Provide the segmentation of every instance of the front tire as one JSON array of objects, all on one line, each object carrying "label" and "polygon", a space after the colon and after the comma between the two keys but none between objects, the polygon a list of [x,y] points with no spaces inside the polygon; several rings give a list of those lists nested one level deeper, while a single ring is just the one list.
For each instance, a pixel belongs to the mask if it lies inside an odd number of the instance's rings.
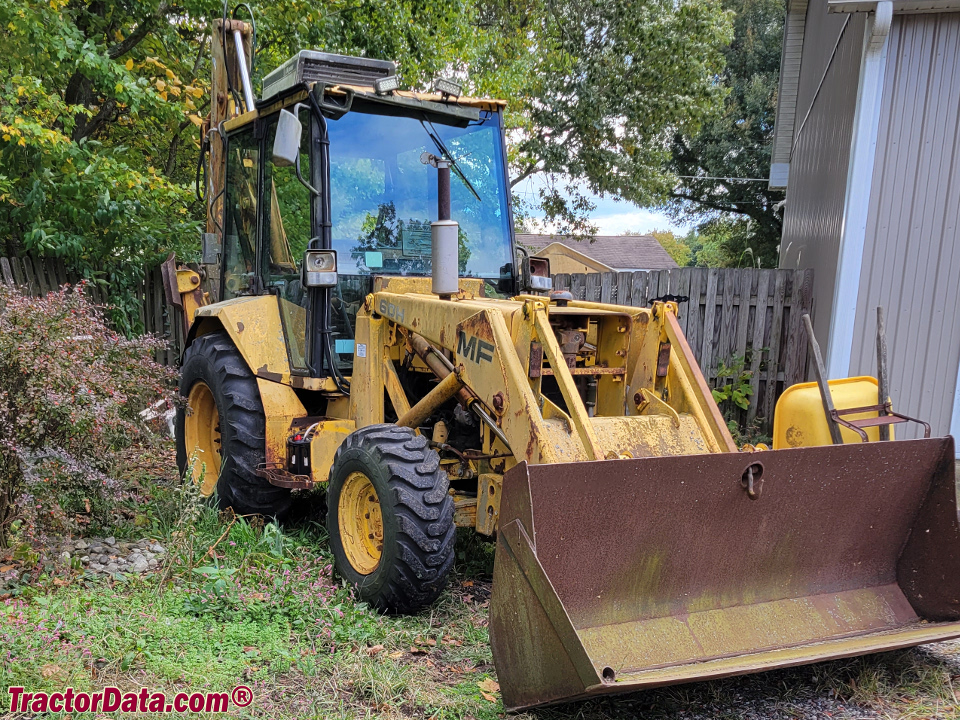
[{"label": "front tire", "polygon": [[354,587],[359,599],[382,611],[400,613],[414,613],[431,604],[443,591],[454,561],[454,508],[445,471],[440,467],[438,454],[429,448],[427,439],[408,428],[384,423],[363,428],[349,435],[337,451],[331,470],[327,493],[327,527],[337,572]]},{"label": "front tire", "polygon": [[232,507],[238,515],[256,514],[281,518],[289,509],[291,498],[290,490],[273,486],[254,473],[265,460],[265,415],[256,380],[227,334],[221,331],[200,336],[186,351],[181,369],[179,391],[184,401],[176,416],[177,461],[181,476],[187,472],[191,457],[195,456],[192,479],[200,484],[201,495],[212,496],[215,489],[220,509]]}]

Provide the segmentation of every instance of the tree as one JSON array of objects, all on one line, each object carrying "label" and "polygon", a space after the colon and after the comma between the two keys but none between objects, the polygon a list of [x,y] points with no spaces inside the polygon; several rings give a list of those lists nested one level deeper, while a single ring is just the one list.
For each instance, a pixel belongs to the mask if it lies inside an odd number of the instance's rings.
[{"label": "tree", "polygon": [[645,206],[666,198],[671,187],[665,165],[669,152],[666,142],[672,131],[695,133],[723,94],[714,81],[722,66],[722,46],[729,41],[729,17],[714,0],[496,0],[483,4],[478,25],[487,32],[486,45],[473,67],[478,70],[476,90],[502,94],[510,100],[509,111],[511,185],[539,173],[551,178],[537,200],[547,216],[563,233],[591,234],[586,215],[592,208],[579,188],[599,195],[610,194]]},{"label": "tree", "polygon": [[650,233],[661,245],[668,253],[671,257],[681,268],[689,265],[692,259],[692,252],[690,247],[683,242],[682,238],[677,238],[672,231],[663,231],[655,230]]},{"label": "tree", "polygon": [[199,227],[188,187],[174,176],[178,165],[169,158],[183,130],[200,123],[198,101],[204,90],[196,78],[199,65],[187,41],[203,30],[185,15],[171,23],[172,9],[165,0],[118,2],[111,0],[70,3],[61,1],[17,0],[0,4],[0,79],[0,231],[10,255],[32,252],[60,258],[95,282],[110,284],[122,308],[112,318],[123,329],[134,330],[132,319],[137,317],[131,291],[145,266],[172,250],[182,250],[193,244]]},{"label": "tree", "polygon": [[733,41],[727,50],[723,83],[729,90],[720,115],[704,124],[698,133],[675,133],[669,166],[678,179],[666,207],[676,217],[699,222],[699,231],[718,240],[722,246],[722,261],[733,265],[776,266],[783,221],[774,206],[783,198],[783,192],[769,188],[764,178],[768,176],[775,115],[784,9],[781,0],[724,0],[724,6],[735,13]]},{"label": "tree", "polygon": [[[125,331],[137,330],[138,310],[133,291],[144,269],[174,251],[183,259],[194,259],[204,210],[192,191],[199,144],[198,128],[209,105],[209,19],[220,16],[223,4],[209,0],[93,0],[85,3],[60,0],[8,0],[0,5],[0,178],[0,230],[6,255],[33,253],[63,258],[71,268],[95,282],[111,285],[111,295],[121,306],[111,319]],[[322,5],[294,0],[262,6],[260,69],[271,69],[300,47],[320,46],[335,51],[398,58],[409,83],[417,85],[458,57],[467,41],[448,43],[443,36],[468,38],[473,6],[428,2],[359,3],[343,0]]]},{"label": "tree", "polygon": [[635,231],[629,230],[620,234],[623,236],[632,236],[648,234],[655,238],[677,264],[678,266],[683,267],[691,265],[693,260],[693,251],[686,238],[678,238],[672,231],[660,230],[654,230],[649,233],[642,233]]},{"label": "tree", "polygon": [[[144,267],[174,251],[184,260],[195,256],[204,207],[192,194],[201,120],[209,105],[209,20],[222,14],[223,3],[203,0],[8,0],[0,4],[0,207],[0,230],[6,254],[36,253],[60,257],[91,280],[109,284],[123,306],[113,319],[125,330],[136,330],[137,314],[133,291]],[[258,50],[253,84],[297,50],[307,48],[397,60],[403,86],[423,89],[435,76],[453,74],[473,93],[508,97],[509,160],[514,184],[536,173],[584,184],[591,193],[611,193],[642,204],[666,196],[671,187],[663,167],[669,131],[695,132],[721,94],[714,80],[722,65],[721,47],[729,36],[729,19],[716,0],[497,0],[438,3],[431,0],[332,0],[319,4],[306,0],[257,4]],[[549,215],[574,230],[584,230],[590,205],[581,194],[569,201],[555,184],[537,200]]]}]

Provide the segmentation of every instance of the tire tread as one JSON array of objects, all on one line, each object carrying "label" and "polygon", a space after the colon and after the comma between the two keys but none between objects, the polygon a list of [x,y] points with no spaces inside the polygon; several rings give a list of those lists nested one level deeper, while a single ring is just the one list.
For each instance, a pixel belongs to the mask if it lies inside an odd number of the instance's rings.
[{"label": "tire tread", "polygon": [[[264,460],[266,440],[265,415],[256,379],[224,330],[199,336],[186,350],[181,368],[181,378],[195,376],[206,383],[216,397],[221,425],[229,422],[230,434],[222,430],[223,450],[221,472],[217,484],[218,503],[221,510],[231,506],[237,514],[257,514],[279,518],[286,514],[291,504],[291,494],[289,490],[271,485],[254,472]],[[182,407],[178,412],[177,461],[181,474],[185,472],[188,459],[183,439]],[[190,388],[180,387],[181,396],[186,398]]]},{"label": "tire tread", "polygon": [[[414,613],[431,604],[442,592],[454,562],[455,526],[453,520],[453,500],[448,493],[448,478],[439,463],[439,457],[423,436],[417,435],[410,429],[388,424],[381,424],[359,429],[346,438],[336,454],[331,472],[332,479],[342,458],[356,448],[369,451],[387,473],[392,496],[389,500],[396,518],[397,553],[395,563],[389,569],[389,575],[373,595],[365,594],[363,584],[354,584],[361,598],[382,611],[401,613]],[[328,529],[337,511],[332,505],[328,511]],[[342,561],[338,558],[338,570]]]}]

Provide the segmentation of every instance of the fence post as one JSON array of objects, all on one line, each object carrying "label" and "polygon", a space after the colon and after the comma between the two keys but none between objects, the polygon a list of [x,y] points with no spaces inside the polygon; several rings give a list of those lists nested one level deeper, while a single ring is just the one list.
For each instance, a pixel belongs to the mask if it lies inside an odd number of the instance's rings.
[{"label": "fence post", "polygon": [[[770,282],[778,271],[774,270],[760,270],[758,276],[753,331],[751,342],[751,355],[749,367],[751,374],[751,384],[752,392],[750,405],[747,411],[747,424],[752,423],[758,414],[758,410],[763,400],[760,393],[760,367],[763,357],[763,345],[767,323],[767,311]],[[764,415],[768,420],[770,416]]]}]

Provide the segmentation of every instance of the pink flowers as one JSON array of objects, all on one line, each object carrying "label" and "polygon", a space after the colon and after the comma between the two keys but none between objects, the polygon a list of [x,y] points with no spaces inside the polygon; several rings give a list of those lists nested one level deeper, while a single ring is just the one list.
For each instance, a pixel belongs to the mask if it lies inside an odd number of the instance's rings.
[{"label": "pink flowers", "polygon": [[[157,387],[172,387],[173,373],[152,360],[153,353],[164,345],[160,340],[150,337],[126,339],[107,328],[103,313],[84,296],[82,284],[76,288],[65,287],[42,298],[26,297],[0,284],[0,410],[0,497],[17,498],[27,489],[51,514],[66,520],[74,513],[90,511],[77,503],[86,498],[91,500],[95,512],[119,497],[120,488],[108,478],[117,451],[131,444],[143,427],[137,411],[154,400]],[[10,505],[0,499],[0,531],[9,526],[13,516],[27,507],[22,503]],[[38,523],[40,513],[21,517],[29,523]],[[56,494],[41,488],[56,485]]]}]

